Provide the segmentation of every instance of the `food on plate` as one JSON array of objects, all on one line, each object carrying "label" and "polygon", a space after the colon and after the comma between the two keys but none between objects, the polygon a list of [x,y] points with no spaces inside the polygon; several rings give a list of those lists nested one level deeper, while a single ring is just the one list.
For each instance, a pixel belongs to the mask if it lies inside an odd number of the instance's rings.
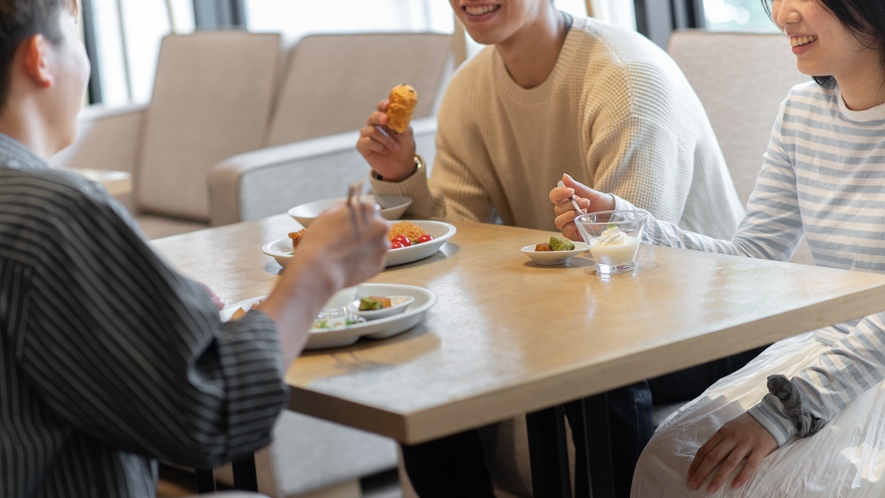
[{"label": "food on plate", "polygon": [[263,302],[262,300],[252,305],[248,311],[243,308],[238,308],[232,315],[228,321],[234,321],[242,318],[250,311],[256,310]]},{"label": "food on plate", "polygon": [[360,298],[359,311],[366,311],[377,310],[391,307],[392,305],[390,299],[385,297],[379,296],[370,296],[366,298]]},{"label": "food on plate", "polygon": [[559,236],[550,236],[549,242],[536,244],[535,251],[567,251],[574,250],[575,248],[574,244],[566,238]]},{"label": "food on plate", "polygon": [[568,251],[576,249],[574,245],[570,240],[560,236],[551,236],[548,243],[550,251]]},{"label": "food on plate", "polygon": [[426,242],[433,240],[432,236],[426,233],[418,226],[413,223],[405,221],[392,225],[388,234],[388,238],[391,244],[391,249],[396,249]]},{"label": "food on plate", "polygon": [[307,229],[303,229],[296,232],[290,232],[288,235],[292,242],[293,250],[292,255],[297,249],[297,247],[304,235]]},{"label": "food on plate", "polygon": [[637,249],[639,243],[638,239],[623,232],[616,225],[612,224],[590,243],[590,251],[593,258],[597,263],[608,265],[621,265],[632,261]]},{"label": "food on plate", "polygon": [[387,127],[392,130],[398,133],[402,133],[407,130],[417,103],[417,93],[414,88],[406,84],[402,84],[393,88],[389,97],[389,106],[387,111],[388,121]]}]

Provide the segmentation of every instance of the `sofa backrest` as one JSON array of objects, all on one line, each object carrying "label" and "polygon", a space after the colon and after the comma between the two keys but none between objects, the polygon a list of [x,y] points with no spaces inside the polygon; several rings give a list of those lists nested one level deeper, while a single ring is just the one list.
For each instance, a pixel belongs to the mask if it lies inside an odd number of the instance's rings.
[{"label": "sofa backrest", "polygon": [[452,71],[452,41],[450,35],[435,33],[379,33],[375,34],[339,34],[306,36],[291,50],[264,145],[275,146],[355,130],[364,126],[366,118],[376,107],[377,102],[387,97],[392,87],[407,82],[418,91],[419,99],[414,118],[430,116],[435,112],[436,105]]},{"label": "sofa backrest", "polygon": [[810,79],[797,70],[795,58],[788,48],[788,42],[782,34],[713,32],[701,30],[677,31],[670,37],[667,50],[682,70],[703,104],[719,142],[741,202],[745,204],[754,186],[781,102],[785,99],[790,88]]},{"label": "sofa backrest", "polygon": [[210,217],[208,175],[212,166],[226,158],[260,148],[271,113],[280,58],[281,37],[276,34],[253,34],[228,30],[224,32],[202,32],[181,36],[174,35],[164,38],[160,51],[152,99],[144,117],[139,162],[135,178],[137,204],[141,211],[198,221],[208,221]]}]

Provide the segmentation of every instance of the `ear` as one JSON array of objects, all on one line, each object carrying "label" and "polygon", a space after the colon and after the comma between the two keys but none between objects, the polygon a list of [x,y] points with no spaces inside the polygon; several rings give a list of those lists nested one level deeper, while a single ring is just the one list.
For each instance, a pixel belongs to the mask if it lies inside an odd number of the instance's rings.
[{"label": "ear", "polygon": [[49,68],[48,60],[49,54],[49,43],[43,35],[38,34],[24,41],[21,47],[25,71],[28,77],[36,84],[42,88],[50,88],[54,82],[54,77]]}]

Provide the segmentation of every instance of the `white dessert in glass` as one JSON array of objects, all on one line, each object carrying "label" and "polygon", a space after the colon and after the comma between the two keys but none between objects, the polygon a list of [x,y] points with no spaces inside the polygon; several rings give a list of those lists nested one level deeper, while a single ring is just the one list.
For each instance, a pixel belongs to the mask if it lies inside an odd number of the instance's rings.
[{"label": "white dessert in glass", "polygon": [[645,211],[605,211],[582,215],[576,218],[575,222],[580,232],[587,243],[592,256],[596,263],[597,274],[602,275],[632,271],[635,265],[635,259],[648,216]]}]

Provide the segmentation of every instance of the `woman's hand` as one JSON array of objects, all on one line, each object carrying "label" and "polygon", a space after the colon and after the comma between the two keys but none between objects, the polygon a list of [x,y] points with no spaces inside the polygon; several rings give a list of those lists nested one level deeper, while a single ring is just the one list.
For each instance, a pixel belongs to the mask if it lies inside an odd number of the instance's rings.
[{"label": "woman's hand", "polygon": [[706,490],[712,494],[722,487],[726,480],[744,459],[748,459],[745,466],[732,482],[732,488],[737,489],[746,482],[755,471],[761,461],[779,446],[772,435],[747,412],[723,425],[699,450],[689,468],[688,483],[690,489],[695,490],[699,488],[710,474],[721,464]]},{"label": "woman's hand", "polygon": [[613,210],[615,206],[614,197],[610,194],[601,193],[586,186],[574,180],[568,175],[563,175],[563,182],[566,186],[553,188],[548,196],[555,205],[554,210],[556,216],[555,221],[556,227],[561,230],[563,236],[572,240],[581,241],[582,237],[573,221],[578,215],[568,198],[574,194],[581,209],[590,212]]},{"label": "woman's hand", "polygon": [[378,105],[377,111],[372,113],[368,118],[365,127],[360,130],[360,137],[357,143],[357,148],[377,174],[381,175],[384,180],[396,182],[404,180],[414,173],[415,167],[414,159],[416,150],[416,146],[411,125],[406,132],[398,134],[387,128],[388,117],[386,113],[389,104],[389,100],[382,100]]}]

